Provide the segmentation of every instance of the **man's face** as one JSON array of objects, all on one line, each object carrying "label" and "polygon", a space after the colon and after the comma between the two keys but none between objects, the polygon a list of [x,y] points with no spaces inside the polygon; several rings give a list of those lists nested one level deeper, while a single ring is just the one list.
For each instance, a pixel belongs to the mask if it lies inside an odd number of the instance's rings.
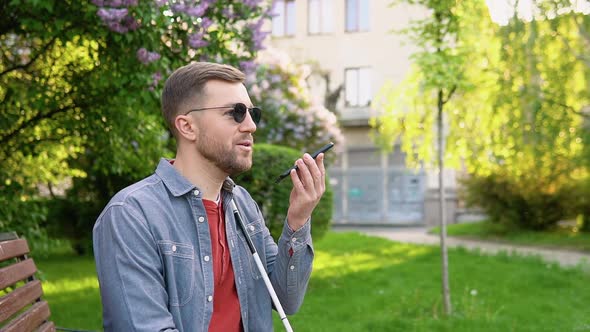
[{"label": "man's face", "polygon": [[238,123],[232,116],[232,107],[237,103],[242,103],[249,107],[253,106],[244,85],[240,83],[231,83],[219,80],[211,80],[205,86],[202,100],[204,104],[195,106],[199,108],[228,106],[228,108],[211,109],[195,112],[197,117],[196,124],[198,131],[196,142],[196,148],[198,153],[228,175],[234,175],[250,169],[252,165],[253,134],[256,130],[256,125],[248,112],[242,122]]}]

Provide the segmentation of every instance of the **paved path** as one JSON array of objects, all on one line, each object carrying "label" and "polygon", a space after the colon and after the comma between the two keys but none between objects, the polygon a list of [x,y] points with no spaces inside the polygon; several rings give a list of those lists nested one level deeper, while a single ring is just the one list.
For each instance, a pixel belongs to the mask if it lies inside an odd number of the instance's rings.
[{"label": "paved path", "polygon": [[[479,249],[482,252],[493,254],[504,251],[510,253],[515,252],[522,255],[536,255],[548,262],[556,262],[563,266],[574,266],[580,264],[590,267],[590,254],[572,251],[523,246],[481,241],[471,240],[449,237],[446,244],[450,247],[464,247],[471,250]],[[370,235],[378,236],[400,242],[418,244],[440,245],[440,239],[438,235],[428,234],[428,228],[424,227],[380,227],[358,226],[342,226],[338,225],[331,228],[335,231],[355,231]]]}]

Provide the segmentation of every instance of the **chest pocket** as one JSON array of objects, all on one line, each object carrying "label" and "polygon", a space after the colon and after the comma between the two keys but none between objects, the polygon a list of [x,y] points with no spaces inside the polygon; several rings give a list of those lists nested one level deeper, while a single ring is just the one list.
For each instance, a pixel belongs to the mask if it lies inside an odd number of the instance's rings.
[{"label": "chest pocket", "polygon": [[[259,220],[246,224],[246,229],[259,255],[264,267],[266,263],[265,258],[263,233],[263,223]],[[240,229],[239,233],[240,235],[240,243],[244,251],[247,252],[248,260],[248,264],[254,279],[259,279],[261,275],[256,264],[245,239]]]},{"label": "chest pocket", "polygon": [[182,306],[189,302],[193,295],[194,289],[194,250],[192,245],[163,240],[157,242],[161,253],[163,264],[163,270],[166,288],[169,298],[169,304],[172,306]]}]

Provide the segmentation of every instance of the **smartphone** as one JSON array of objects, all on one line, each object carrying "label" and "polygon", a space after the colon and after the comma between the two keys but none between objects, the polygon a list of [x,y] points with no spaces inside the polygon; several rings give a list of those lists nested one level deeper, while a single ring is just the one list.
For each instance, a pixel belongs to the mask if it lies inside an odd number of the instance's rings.
[{"label": "smartphone", "polygon": [[[332,141],[310,155],[314,159],[320,154],[325,152],[332,148],[335,145]],[[278,176],[278,177],[275,182],[275,184],[278,183],[288,176],[293,169],[297,170],[298,169],[297,165],[294,165],[294,166],[290,168]]]}]

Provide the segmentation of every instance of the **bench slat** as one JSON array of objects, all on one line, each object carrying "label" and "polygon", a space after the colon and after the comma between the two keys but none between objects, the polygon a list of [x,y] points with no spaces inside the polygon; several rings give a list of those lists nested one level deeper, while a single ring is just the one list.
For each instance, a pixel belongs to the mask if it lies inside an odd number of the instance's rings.
[{"label": "bench slat", "polygon": [[5,260],[24,255],[29,253],[29,249],[26,239],[16,239],[12,240],[0,242],[0,262]]},{"label": "bench slat", "polygon": [[53,322],[47,322],[43,324],[36,332],[56,332],[56,328]]},{"label": "bench slat", "polygon": [[0,242],[6,241],[9,240],[13,240],[18,238],[18,236],[16,232],[0,232]]},{"label": "bench slat", "polygon": [[[53,322],[48,321],[51,314],[48,303],[40,299],[43,293],[41,281],[31,278],[37,270],[35,263],[32,259],[21,259],[30,252],[26,239],[19,239],[16,233],[0,233],[0,261],[4,266],[0,270],[0,289],[4,295],[0,297],[0,332],[55,332],[56,328]],[[14,289],[7,287],[16,285],[20,281],[25,281],[24,285]]]},{"label": "bench slat", "polygon": [[49,318],[50,314],[49,306],[46,301],[41,301],[36,303],[27,310],[18,316],[7,325],[4,328],[0,329],[0,332],[33,332]]},{"label": "bench slat", "polygon": [[28,283],[23,286],[16,289],[10,293],[0,298],[0,322],[3,322],[28,305],[32,304],[37,299],[41,297],[43,293],[41,283],[38,279]]},{"label": "bench slat", "polygon": [[29,258],[23,261],[4,267],[0,269],[0,290],[5,288],[29,277],[33,275],[37,270],[33,260]]}]

